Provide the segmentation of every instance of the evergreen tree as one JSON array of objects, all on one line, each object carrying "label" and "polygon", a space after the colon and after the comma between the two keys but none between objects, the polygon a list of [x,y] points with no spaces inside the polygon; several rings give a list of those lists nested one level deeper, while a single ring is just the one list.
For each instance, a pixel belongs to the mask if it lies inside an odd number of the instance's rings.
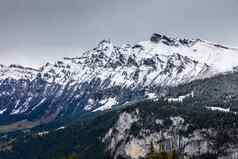
[{"label": "evergreen tree", "polygon": [[164,149],[164,147],[161,143],[160,148],[160,152],[158,153],[155,151],[153,143],[151,141],[149,153],[147,154],[146,159],[175,159],[179,158],[177,156],[176,150],[174,150],[170,153],[167,153]]},{"label": "evergreen tree", "polygon": [[173,150],[171,154],[171,159],[177,159],[177,155],[175,150]]},{"label": "evergreen tree", "polygon": [[169,154],[164,151],[162,152],[160,152],[159,155],[159,159],[169,159]]},{"label": "evergreen tree", "polygon": [[159,159],[169,159],[169,154],[165,152],[163,144],[161,144],[160,147]]},{"label": "evergreen tree", "polygon": [[151,141],[149,153],[147,155],[146,159],[160,159],[159,156],[159,154],[154,150],[154,146],[152,142]]},{"label": "evergreen tree", "polygon": [[79,157],[74,153],[70,154],[67,158],[68,159],[79,159]]}]

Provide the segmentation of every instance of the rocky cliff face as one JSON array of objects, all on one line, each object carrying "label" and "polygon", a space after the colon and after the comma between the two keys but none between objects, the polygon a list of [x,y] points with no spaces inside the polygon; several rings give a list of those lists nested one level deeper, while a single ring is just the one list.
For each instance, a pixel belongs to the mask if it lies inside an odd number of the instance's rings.
[{"label": "rocky cliff face", "polygon": [[[206,155],[215,158],[224,159],[228,158],[233,159],[238,158],[237,131],[236,123],[226,121],[226,123],[219,121],[224,120],[230,120],[227,118],[232,118],[237,121],[237,116],[234,114],[217,110],[211,110],[204,107],[199,109],[188,105],[192,103],[184,102],[182,105],[175,102],[163,103],[154,103],[146,102],[139,107],[127,111],[120,114],[118,119],[112,128],[111,127],[102,140],[107,145],[106,150],[115,158],[128,158],[135,159],[144,158],[149,152],[151,142],[152,142],[156,151],[160,152],[162,147],[164,152],[171,152],[175,149],[179,156],[186,159],[190,159],[194,157],[201,158]],[[188,108],[179,108],[178,105],[182,106]],[[235,125],[229,126],[231,123]],[[216,127],[215,123],[218,124]],[[207,121],[207,123],[202,123]]]}]

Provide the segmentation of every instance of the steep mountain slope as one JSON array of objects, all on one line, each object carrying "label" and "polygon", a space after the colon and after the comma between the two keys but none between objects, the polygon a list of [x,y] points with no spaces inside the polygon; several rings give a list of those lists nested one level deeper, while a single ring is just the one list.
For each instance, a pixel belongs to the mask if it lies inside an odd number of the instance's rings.
[{"label": "steep mountain slope", "polygon": [[[7,146],[12,146],[12,151],[4,151],[0,152],[0,156],[10,159],[22,158],[27,159],[35,158],[38,159],[42,158],[46,159],[59,158],[71,153],[77,153],[81,158],[94,159],[114,158],[117,159],[135,159],[144,158],[149,150],[150,144],[152,141],[157,152],[163,146],[165,151],[170,151],[175,149],[179,156],[188,159],[202,159],[206,158],[213,159],[237,159],[238,140],[237,136],[238,132],[238,119],[237,112],[233,108],[228,112],[220,111],[223,109],[209,109],[208,107],[221,107],[226,108],[227,104],[232,108],[237,107],[238,99],[233,98],[232,102],[221,99],[215,103],[216,96],[204,99],[206,95],[206,91],[202,91],[197,88],[202,87],[209,90],[216,84],[210,85],[221,79],[231,79],[225,83],[217,83],[217,88],[235,85],[238,78],[237,74],[220,75],[209,79],[199,80],[172,89],[174,94],[165,98],[142,101],[134,104],[124,105],[116,107],[109,111],[104,111],[93,117],[86,118],[64,128],[52,129],[46,132],[43,128],[39,134],[39,129],[22,133],[16,139],[14,143]],[[211,95],[216,92],[229,97],[228,89],[221,93],[218,89],[209,91]],[[232,93],[238,95],[238,90]],[[192,93],[188,91],[198,90]],[[5,136],[0,139],[6,139]]]},{"label": "steep mountain slope", "polygon": [[237,70],[238,60],[238,50],[199,40],[191,40],[171,38],[164,35],[154,34],[149,41],[141,42],[133,46],[127,45],[120,47],[115,46],[109,41],[101,41],[97,47],[84,53],[79,57],[63,59],[54,63],[48,63],[38,69],[27,68],[14,65],[8,66],[0,66],[0,159],[58,159],[73,153],[78,155],[83,159],[112,159],[143,159],[149,151],[150,143],[154,144],[155,150],[159,151],[161,147],[168,152],[175,150],[179,157],[186,159],[237,159],[238,144],[238,114],[238,74]]},{"label": "steep mountain slope", "polygon": [[26,119],[36,122],[32,125],[39,125],[53,120],[57,118],[61,118],[69,116],[79,116],[87,112],[103,110],[109,109],[113,106],[140,99],[150,98],[165,95],[164,88],[190,82],[194,80],[208,78],[218,74],[227,72],[234,71],[238,63],[238,52],[237,50],[199,40],[191,40],[171,38],[164,35],[154,34],[149,41],[139,43],[133,46],[129,45],[125,45],[121,47],[117,47],[110,42],[105,40],[99,43],[97,47],[84,53],[80,56],[75,58],[65,58],[52,64],[48,63],[38,69],[25,68],[21,66],[17,66],[13,65],[9,67],[1,66],[0,71],[1,75],[0,80],[0,119],[1,123],[21,121]]}]

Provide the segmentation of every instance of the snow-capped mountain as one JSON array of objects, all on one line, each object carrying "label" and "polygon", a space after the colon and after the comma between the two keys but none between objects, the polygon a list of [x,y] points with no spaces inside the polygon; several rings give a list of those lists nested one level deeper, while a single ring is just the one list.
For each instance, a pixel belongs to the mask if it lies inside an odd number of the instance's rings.
[{"label": "snow-capped mountain", "polygon": [[20,66],[13,65],[9,66],[0,65],[0,118],[3,119],[7,117],[15,120],[30,119],[39,120],[44,123],[69,114],[74,115],[85,112],[92,111],[106,110],[114,106],[135,100],[163,95],[162,88],[190,82],[199,79],[208,78],[221,73],[230,72],[234,71],[238,65],[238,50],[200,40],[193,40],[173,38],[158,34],[153,34],[150,40],[141,42],[135,45],[124,45],[120,47],[114,45],[111,41],[103,40],[93,49],[85,52],[79,56],[74,58],[67,57],[55,62],[46,64],[38,69],[27,68]]}]

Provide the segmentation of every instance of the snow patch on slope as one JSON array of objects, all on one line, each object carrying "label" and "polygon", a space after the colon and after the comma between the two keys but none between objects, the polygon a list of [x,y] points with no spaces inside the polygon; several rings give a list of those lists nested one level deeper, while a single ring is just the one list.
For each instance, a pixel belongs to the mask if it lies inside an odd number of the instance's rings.
[{"label": "snow patch on slope", "polygon": [[184,95],[178,96],[180,97],[173,98],[169,98],[167,99],[169,103],[170,102],[183,102],[184,99],[191,97],[193,98],[194,96],[194,92],[191,92],[191,93]]},{"label": "snow patch on slope", "polygon": [[111,98],[108,98],[100,101],[100,104],[102,104],[102,106],[94,110],[93,111],[93,112],[100,111],[104,111],[112,108],[112,106],[117,104],[118,103],[115,97]]},{"label": "snow patch on slope", "polygon": [[36,109],[38,107],[46,101],[46,98],[43,98],[39,103],[32,108],[32,110]]},{"label": "snow patch on slope", "polygon": [[207,107],[209,106],[205,107],[209,110],[216,111],[218,111],[226,113],[230,113],[237,114],[237,112],[234,112],[230,110],[230,108],[214,107]]},{"label": "snow patch on slope", "polygon": [[5,109],[0,110],[0,115],[4,113],[7,109],[8,108],[3,108]]}]

